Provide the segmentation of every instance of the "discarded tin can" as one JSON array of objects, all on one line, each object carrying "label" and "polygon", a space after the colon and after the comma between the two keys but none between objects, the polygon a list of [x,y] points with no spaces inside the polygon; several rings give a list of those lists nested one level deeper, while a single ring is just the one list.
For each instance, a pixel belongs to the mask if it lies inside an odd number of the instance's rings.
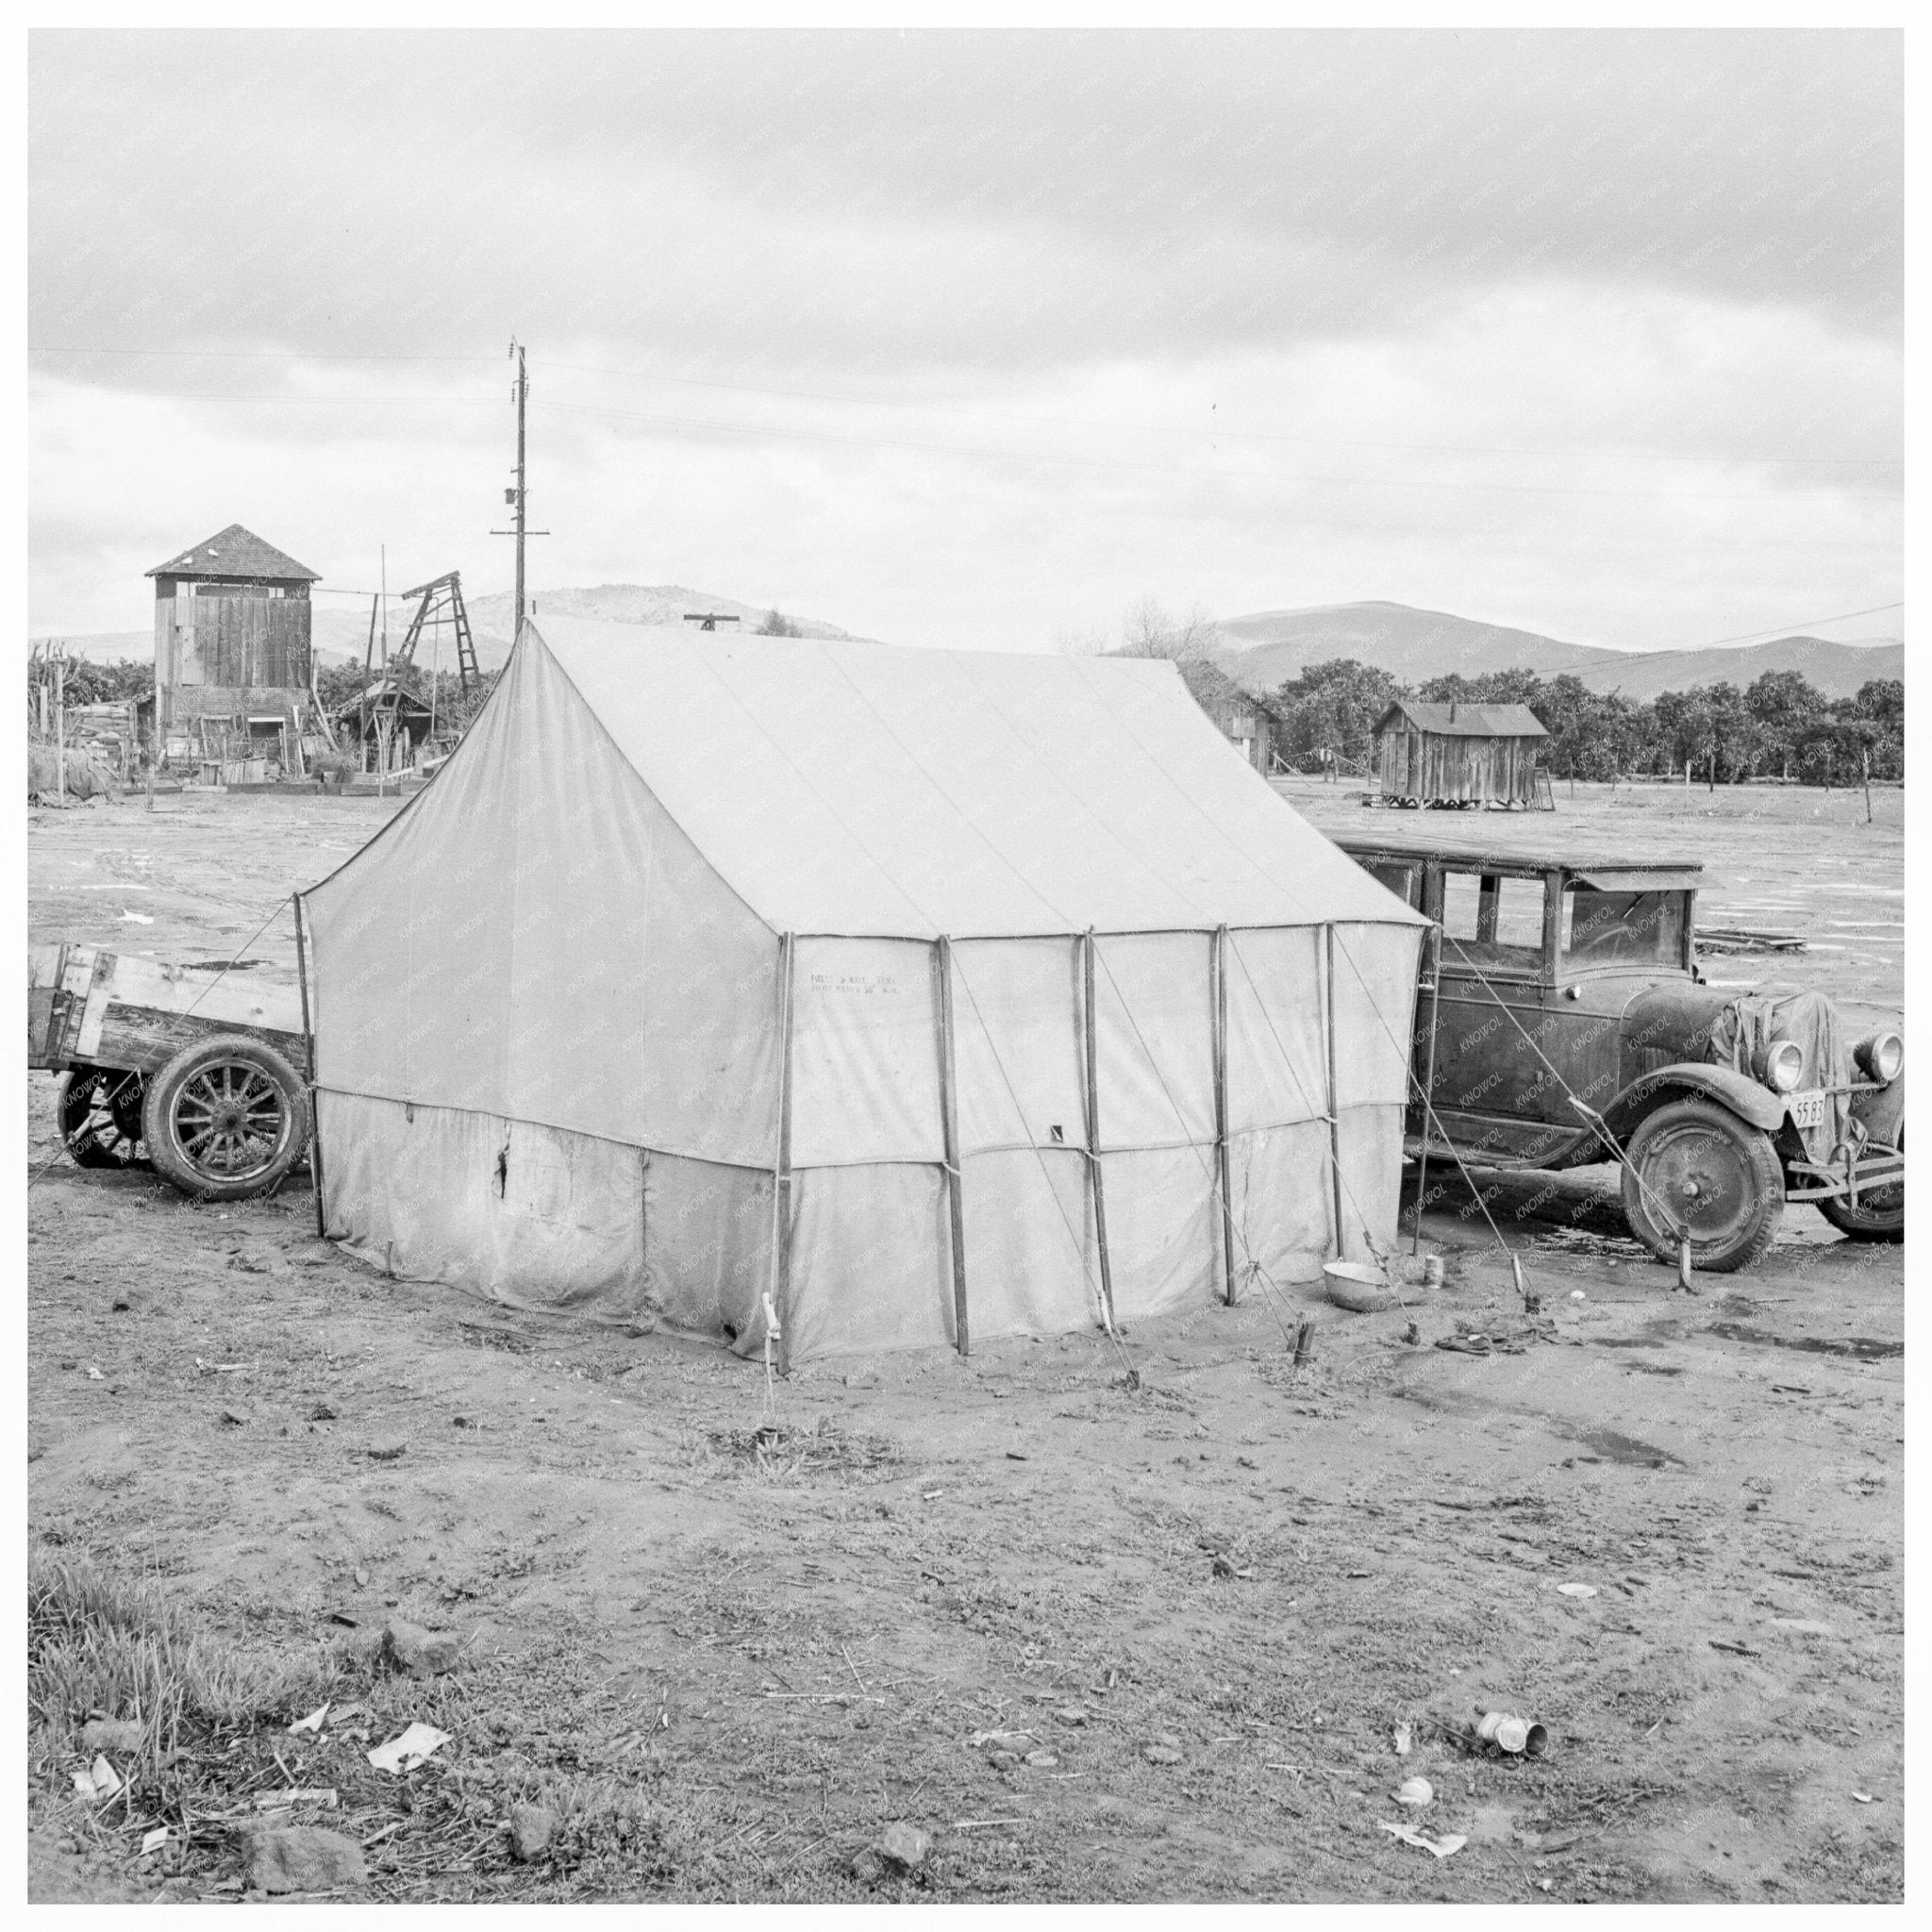
[{"label": "discarded tin can", "polygon": [[1547,1750],[1548,1737],[1545,1726],[1512,1714],[1492,1711],[1480,1715],[1476,1726],[1476,1736],[1480,1740],[1492,1743],[1507,1754],[1540,1757]]}]

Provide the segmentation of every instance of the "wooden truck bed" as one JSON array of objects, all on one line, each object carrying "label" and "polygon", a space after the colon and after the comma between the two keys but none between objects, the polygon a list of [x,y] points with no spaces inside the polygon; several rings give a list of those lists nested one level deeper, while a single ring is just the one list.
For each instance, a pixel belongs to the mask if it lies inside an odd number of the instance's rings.
[{"label": "wooden truck bed", "polygon": [[309,1071],[298,988],[279,983],[258,983],[252,971],[222,971],[219,965],[181,966],[81,944],[48,944],[29,947],[27,1064],[34,1069],[93,1065],[155,1074],[183,1047],[218,1034],[250,1035],[275,1048],[304,1075]]}]

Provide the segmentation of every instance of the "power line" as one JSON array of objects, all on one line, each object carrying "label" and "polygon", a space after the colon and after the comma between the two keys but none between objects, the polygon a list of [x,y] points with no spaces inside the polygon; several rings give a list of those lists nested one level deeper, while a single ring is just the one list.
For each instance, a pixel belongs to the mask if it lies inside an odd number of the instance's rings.
[{"label": "power line", "polygon": [[1806,625],[1831,624],[1904,608],[1902,601],[1859,610],[1824,617],[1814,617],[1755,633],[1739,635],[1694,645],[1665,647],[1679,650],[1697,650],[1716,648],[1724,645],[1784,638],[1794,634]]}]

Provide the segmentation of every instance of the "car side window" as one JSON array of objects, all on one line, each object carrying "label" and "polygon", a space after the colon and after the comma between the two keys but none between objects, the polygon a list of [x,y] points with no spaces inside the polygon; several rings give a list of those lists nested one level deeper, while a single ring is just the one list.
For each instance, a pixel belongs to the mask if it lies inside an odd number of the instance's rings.
[{"label": "car side window", "polygon": [[1677,962],[1684,930],[1684,894],[1677,892],[1601,891],[1578,885],[1565,892],[1562,919],[1562,951],[1568,958],[1591,962],[1636,961],[1670,964]]},{"label": "car side window", "polygon": [[1541,962],[1542,946],[1543,886],[1540,879],[1444,871],[1442,916],[1446,961],[1535,969]]}]

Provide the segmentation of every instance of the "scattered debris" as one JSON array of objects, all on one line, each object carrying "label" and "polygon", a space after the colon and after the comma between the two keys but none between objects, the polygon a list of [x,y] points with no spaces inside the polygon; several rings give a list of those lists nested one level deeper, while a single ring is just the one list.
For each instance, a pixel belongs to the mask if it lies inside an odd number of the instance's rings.
[{"label": "scattered debris", "polygon": [[172,1835],[171,1828],[164,1824],[151,1829],[142,1838],[141,1850],[143,1857],[152,1855],[168,1842]]},{"label": "scattered debris", "polygon": [[313,1826],[279,1826],[246,1835],[245,1878],[251,1888],[272,1893],[322,1891],[364,1881],[368,1873],[362,1846],[339,1832]]},{"label": "scattered debris", "polygon": [[327,1702],[310,1713],[291,1723],[287,1728],[290,1734],[308,1732],[319,1733],[331,1706]]},{"label": "scattered debris", "polygon": [[392,1445],[371,1447],[364,1451],[370,1459],[377,1461],[392,1461],[401,1457],[406,1452],[407,1444],[397,1443]]},{"label": "scattered debris", "polygon": [[1493,1744],[1498,1750],[1512,1756],[1541,1757],[1547,1751],[1548,1736],[1545,1726],[1509,1713],[1491,1711],[1479,1715],[1474,1734],[1478,1740]]},{"label": "scattered debris", "polygon": [[990,1746],[995,1750],[1023,1753],[1033,1747],[1036,1741],[1031,1733],[999,1730],[989,1730],[971,1733],[968,1742],[974,1746]]},{"label": "scattered debris", "polygon": [[1575,1599],[1586,1599],[1593,1597],[1598,1593],[1596,1587],[1577,1582],[1568,1582],[1557,1585],[1557,1592]]},{"label": "scattered debris", "polygon": [[430,1724],[418,1721],[409,1724],[404,1732],[389,1742],[366,1754],[368,1761],[377,1769],[400,1774],[424,1762],[450,1740],[450,1736]]},{"label": "scattered debris", "polygon": [[1057,1755],[1050,1750],[1040,1749],[1025,1754],[1024,1762],[1031,1766],[1043,1769],[1056,1767],[1058,1762]]},{"label": "scattered debris", "polygon": [[1178,1738],[1171,1735],[1162,1735],[1155,1738],[1142,1746],[1141,1757],[1149,1762],[1165,1765],[1177,1764],[1184,1759]]},{"label": "scattered debris", "polygon": [[511,1856],[519,1862],[530,1863],[541,1857],[551,1844],[559,1823],[557,1811],[529,1802],[511,1805],[509,1812]]},{"label": "scattered debris", "polygon": [[1426,1850],[1439,1859],[1446,1858],[1462,1849],[1468,1841],[1466,1835],[1449,1834],[1439,1840],[1431,1838],[1408,1825],[1387,1821],[1378,1821],[1380,1827],[1401,1841]]},{"label": "scattered debris", "polygon": [[1400,1757],[1409,1756],[1413,1741],[1413,1728],[1410,1723],[1406,1722],[1396,1727],[1393,1738],[1393,1747],[1395,1755]]},{"label": "scattered debris", "polygon": [[1438,1349],[1478,1356],[1489,1356],[1491,1352],[1491,1341],[1485,1334],[1439,1338],[1434,1344]]},{"label": "scattered debris", "polygon": [[1759,1651],[1738,1641],[1725,1640],[1708,1640],[1710,1647],[1720,1651],[1737,1655],[1742,1657],[1753,1657],[1762,1655]]},{"label": "scattered debris", "polygon": [[1055,1716],[1058,1721],[1074,1725],[1083,1725],[1089,1722],[1089,1713],[1082,1706],[1071,1705],[1056,1711]]},{"label": "scattered debris", "polygon": [[255,1801],[257,1809],[263,1811],[291,1808],[299,1804],[313,1805],[326,1808],[335,1808],[339,1803],[339,1791],[334,1788],[305,1788],[290,1787],[258,1795]]},{"label": "scattered debris", "polygon": [[105,1756],[96,1756],[91,1769],[74,1773],[74,1783],[76,1793],[88,1802],[98,1802],[110,1798],[123,1789],[124,1782]]},{"label": "scattered debris", "polygon": [[1854,1790],[1851,1794],[1855,1801],[1868,1805],[1874,1802],[1873,1795],[1862,1791]]},{"label": "scattered debris", "polygon": [[1410,1807],[1424,1808],[1433,1803],[1435,1793],[1432,1786],[1426,1778],[1416,1776],[1405,1781],[1393,1794],[1397,1803]]}]

